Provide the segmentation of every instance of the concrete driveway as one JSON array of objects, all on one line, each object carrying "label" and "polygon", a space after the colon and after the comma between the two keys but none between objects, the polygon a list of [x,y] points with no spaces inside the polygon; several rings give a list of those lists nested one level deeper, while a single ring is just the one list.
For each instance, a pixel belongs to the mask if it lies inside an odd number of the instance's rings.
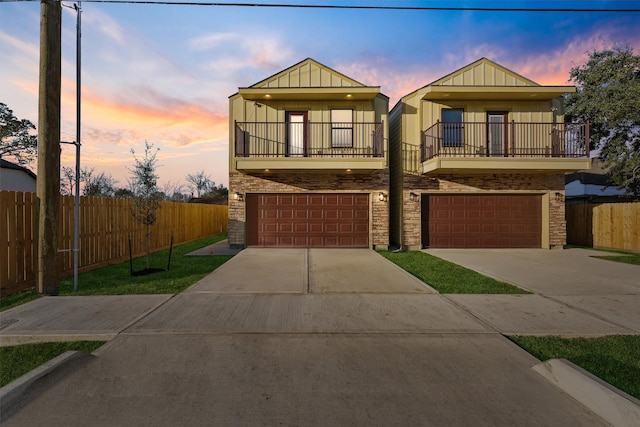
[{"label": "concrete driveway", "polygon": [[[33,385],[2,415],[5,426],[57,425],[80,426],[147,425],[248,425],[371,426],[375,425],[520,426],[558,425],[603,426],[608,424],[531,368],[540,362],[502,336],[496,328],[448,296],[437,294],[373,251],[246,250],[182,294],[168,297],[159,305],[143,306],[144,313],[94,354],[62,365]],[[98,309],[76,311],[83,316],[74,322],[87,328],[101,316]],[[10,309],[9,317],[18,320],[8,328],[17,327],[23,319]],[[22,310],[34,318],[37,311]],[[38,321],[29,322],[37,329]],[[53,297],[46,304],[56,304]]]},{"label": "concrete driveway", "polygon": [[595,258],[608,253],[584,249],[546,250],[536,249],[501,249],[489,250],[429,249],[424,252],[531,291],[535,295],[451,295],[447,297],[507,335],[539,335],[594,336],[612,334],[640,334],[640,266],[626,264]]},{"label": "concrete driveway", "polygon": [[573,248],[563,250],[519,249],[429,249],[425,252],[490,276],[513,284],[539,294],[551,295],[640,295],[640,266],[626,264],[595,258],[604,255],[617,255],[601,251]]},{"label": "concrete driveway", "polygon": [[245,293],[292,293],[296,294],[319,293],[436,293],[433,289],[373,251],[366,249],[274,249],[248,248],[241,252],[213,273],[191,287],[186,293],[199,292],[240,294]]}]

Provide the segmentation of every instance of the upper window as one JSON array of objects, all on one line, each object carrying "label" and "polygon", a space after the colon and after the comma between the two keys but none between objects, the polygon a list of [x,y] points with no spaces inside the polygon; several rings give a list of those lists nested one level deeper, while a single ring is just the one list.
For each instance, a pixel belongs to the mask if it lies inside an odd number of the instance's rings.
[{"label": "upper window", "polygon": [[463,109],[442,109],[442,141],[443,147],[464,147],[464,142]]},{"label": "upper window", "polygon": [[331,146],[334,148],[349,148],[353,147],[353,110],[349,109],[333,109],[331,112]]}]

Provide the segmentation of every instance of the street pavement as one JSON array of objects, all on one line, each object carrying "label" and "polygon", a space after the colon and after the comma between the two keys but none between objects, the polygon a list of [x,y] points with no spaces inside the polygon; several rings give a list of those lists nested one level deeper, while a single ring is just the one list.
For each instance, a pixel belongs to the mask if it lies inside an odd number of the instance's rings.
[{"label": "street pavement", "polygon": [[[540,363],[501,334],[585,335],[640,334],[637,306],[625,299],[640,294],[625,283],[601,296],[598,283],[579,294],[559,291],[552,295],[441,295],[374,252],[366,250],[247,249],[181,294],[131,297],[46,297],[3,313],[0,343],[38,341],[49,335],[58,340],[77,337],[114,338],[91,355],[72,359],[38,380],[8,406],[3,405],[2,424],[19,426],[48,425],[367,425],[592,426],[610,424],[533,369]],[[591,257],[574,258],[571,250],[555,251],[551,263],[591,263]],[[633,275],[637,279],[640,267],[631,266]]]}]

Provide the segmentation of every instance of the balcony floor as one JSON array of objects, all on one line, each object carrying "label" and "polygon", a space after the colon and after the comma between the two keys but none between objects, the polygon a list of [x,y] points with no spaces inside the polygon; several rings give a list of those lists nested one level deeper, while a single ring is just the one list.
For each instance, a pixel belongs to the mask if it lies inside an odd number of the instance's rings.
[{"label": "balcony floor", "polygon": [[566,158],[544,157],[509,158],[499,157],[475,157],[471,158],[455,157],[436,157],[427,160],[421,164],[421,173],[427,175],[432,175],[438,173],[469,174],[470,173],[560,173],[581,170],[590,168],[592,161],[588,158]]},{"label": "balcony floor", "polygon": [[279,172],[309,172],[313,171],[324,172],[338,172],[369,173],[384,169],[388,166],[385,157],[348,158],[295,157],[282,158],[264,157],[249,157],[247,158],[235,157],[235,169],[248,173]]}]

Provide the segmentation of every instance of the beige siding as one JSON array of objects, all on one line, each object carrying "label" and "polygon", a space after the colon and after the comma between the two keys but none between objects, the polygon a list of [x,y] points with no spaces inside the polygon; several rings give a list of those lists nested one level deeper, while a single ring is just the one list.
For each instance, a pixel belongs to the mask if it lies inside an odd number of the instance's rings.
[{"label": "beige siding", "polygon": [[434,85],[449,86],[537,86],[535,83],[505,68],[486,59],[482,59],[442,79],[435,82]]},{"label": "beige siding", "polygon": [[294,88],[317,87],[344,87],[363,86],[355,81],[332,70],[312,60],[308,59],[269,78],[252,86],[256,88]]},{"label": "beige siding", "polygon": [[[448,103],[440,103],[423,100],[420,107],[421,115],[420,130],[426,130],[441,119],[443,109],[458,108],[464,109],[464,115],[463,120],[466,122],[486,122],[487,112],[496,111],[504,111],[509,113],[509,121],[529,123],[539,123],[543,122],[550,123],[553,121],[554,114],[551,109],[555,102],[549,101],[458,101]],[[556,111],[556,122],[563,122],[563,116]],[[409,139],[407,142],[419,144],[419,134],[418,139],[414,140]],[[414,131],[412,135],[417,135]]]},{"label": "beige siding", "polygon": [[390,171],[389,190],[389,244],[396,247],[401,247],[402,208],[403,176],[402,146],[403,136],[402,132],[403,108],[404,104],[399,102],[389,114],[389,167]]},{"label": "beige siding", "polygon": [[[271,101],[264,101],[259,103],[249,100],[245,100],[239,96],[230,98],[230,132],[229,136],[230,150],[230,158],[229,171],[235,170],[234,154],[235,146],[235,122],[256,122],[285,123],[287,111],[307,111],[309,122],[322,123],[331,123],[331,109],[352,109],[354,122],[361,123],[387,122],[388,98],[379,94],[374,101],[281,101],[277,102]],[[388,139],[388,129],[385,125],[384,139]],[[330,139],[330,133],[325,136]]]}]

